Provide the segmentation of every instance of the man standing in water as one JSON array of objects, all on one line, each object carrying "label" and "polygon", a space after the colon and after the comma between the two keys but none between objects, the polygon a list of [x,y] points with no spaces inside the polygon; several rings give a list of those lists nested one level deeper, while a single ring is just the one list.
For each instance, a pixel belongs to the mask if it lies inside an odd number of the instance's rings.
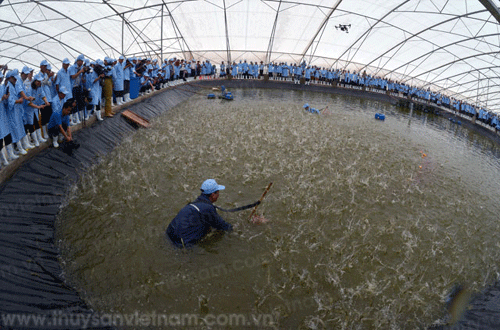
[{"label": "man standing in water", "polygon": [[186,247],[197,243],[210,232],[211,228],[228,231],[232,231],[232,225],[224,221],[217,212],[213,204],[218,200],[220,190],[224,190],[225,186],[220,185],[213,179],[209,179],[204,181],[201,187],[201,194],[195,201],[184,206],[168,226],[166,234],[176,247]]}]

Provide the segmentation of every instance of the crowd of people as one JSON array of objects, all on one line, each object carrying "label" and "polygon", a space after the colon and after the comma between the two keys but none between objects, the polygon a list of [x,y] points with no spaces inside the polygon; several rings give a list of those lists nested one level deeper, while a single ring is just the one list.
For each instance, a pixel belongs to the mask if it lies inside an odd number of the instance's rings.
[{"label": "crowd of people", "polygon": [[159,64],[156,59],[119,56],[118,60],[106,57],[102,60],[91,61],[80,54],[73,62],[66,58],[62,60],[62,67],[55,71],[46,60],[42,60],[38,70],[25,66],[21,69],[9,69],[6,65],[0,66],[0,163],[4,166],[51,138],[54,147],[58,147],[61,140],[72,141],[70,127],[84,122],[94,115],[100,122],[105,117],[114,117],[112,105],[121,105],[130,101],[130,79],[137,79],[139,86],[139,95],[151,93],[181,79],[185,81],[198,75],[206,75],[208,68],[212,69],[210,62],[206,61],[202,64],[194,61],[187,62],[175,58],[166,60]]},{"label": "crowd of people", "polygon": [[499,115],[482,107],[471,104],[428,89],[424,89],[381,77],[372,76],[364,72],[353,72],[349,70],[331,69],[308,65],[304,62],[300,64],[274,63],[264,64],[261,60],[260,64],[241,60],[237,63],[233,62],[230,66],[225,65],[223,61],[220,65],[220,78],[230,74],[237,79],[259,79],[266,72],[270,80],[287,81],[296,84],[302,83],[306,85],[317,84],[332,85],[367,90],[373,92],[389,93],[394,96],[408,98],[417,101],[441,106],[468,117],[477,119],[485,125],[496,130],[500,130],[500,119]]},{"label": "crowd of people", "polygon": [[62,60],[62,67],[55,71],[46,60],[42,60],[36,74],[35,69],[26,66],[20,71],[16,69],[9,70],[7,66],[0,66],[0,161],[3,166],[51,138],[53,146],[58,148],[58,140],[71,140],[70,127],[95,116],[99,121],[114,115],[112,104],[120,105],[131,101],[130,94],[131,80],[138,81],[139,95],[150,93],[181,81],[207,77],[224,79],[229,76],[234,79],[262,79],[265,75],[271,80],[307,85],[314,84],[330,85],[389,94],[441,106],[461,114],[478,120],[485,125],[496,130],[500,129],[500,116],[486,109],[442,94],[380,77],[372,76],[364,72],[352,72],[348,70],[330,69],[307,65],[304,61],[300,64],[249,62],[243,60],[230,64],[220,63],[218,68],[208,60],[202,61],[187,61],[175,58],[158,61],[157,59],[120,56],[117,60],[107,57],[93,61],[80,55],[72,62],[66,58]]}]

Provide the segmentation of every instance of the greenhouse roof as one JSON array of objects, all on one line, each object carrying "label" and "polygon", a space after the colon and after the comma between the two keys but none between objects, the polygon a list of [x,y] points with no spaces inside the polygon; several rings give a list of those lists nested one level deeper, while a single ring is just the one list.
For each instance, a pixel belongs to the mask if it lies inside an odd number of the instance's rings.
[{"label": "greenhouse roof", "polygon": [[500,41],[498,0],[403,0],[381,1],[353,0],[319,0],[291,1],[269,0],[71,0],[5,0],[0,2],[0,64],[21,68],[25,65],[37,67],[43,58],[58,69],[63,58],[75,59],[80,53],[93,60],[107,56],[115,58],[121,55],[160,58],[210,59],[212,63],[240,61],[305,63],[322,67],[344,69],[384,77],[439,92],[500,113],[500,72],[499,49]]}]

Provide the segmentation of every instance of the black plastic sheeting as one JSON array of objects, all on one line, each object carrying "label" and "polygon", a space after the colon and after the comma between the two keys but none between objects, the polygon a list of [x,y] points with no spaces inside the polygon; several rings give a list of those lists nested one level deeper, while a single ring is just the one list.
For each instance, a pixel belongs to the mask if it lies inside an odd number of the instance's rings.
[{"label": "black plastic sheeting", "polygon": [[[107,328],[111,321],[93,313],[74,289],[66,285],[61,277],[62,269],[58,259],[59,252],[55,244],[55,221],[69,188],[77,181],[81,173],[96,163],[120,143],[123,137],[133,134],[137,130],[119,114],[76,132],[74,138],[81,146],[74,150],[71,156],[59,149],[49,147],[20,167],[13,176],[0,187],[0,329],[37,328],[54,329]],[[193,95],[198,88],[184,84],[181,88],[171,88],[127,108],[149,120],[165,112]]]},{"label": "black plastic sheeting", "polygon": [[[0,329],[17,329],[21,328],[38,329],[102,329],[110,327],[93,324],[94,320],[102,320],[102,316],[89,309],[76,290],[66,285],[61,277],[62,271],[58,258],[59,252],[55,244],[55,221],[68,190],[78,179],[83,172],[116,147],[124,137],[130,135],[137,129],[121,116],[117,115],[75,133],[75,138],[81,145],[70,156],[59,149],[48,148],[19,168],[10,180],[0,186]],[[128,108],[146,119],[151,119],[165,112],[195,94],[204,95],[212,92],[209,88],[224,85],[230,88],[252,88],[289,89],[342,94],[396,103],[396,98],[384,94],[363,92],[358,90],[334,88],[330,86],[307,86],[249,80],[203,81],[170,88]],[[473,299],[462,320],[453,326],[434,325],[428,329],[500,329],[500,282],[487,288]],[[481,131],[498,142],[498,135],[481,127]],[[19,317],[23,317],[30,323],[23,323]]]}]

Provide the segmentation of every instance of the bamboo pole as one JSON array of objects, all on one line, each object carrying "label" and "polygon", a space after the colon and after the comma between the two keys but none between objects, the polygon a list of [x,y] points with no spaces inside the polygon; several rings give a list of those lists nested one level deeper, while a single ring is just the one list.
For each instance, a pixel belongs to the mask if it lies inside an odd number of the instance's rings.
[{"label": "bamboo pole", "polygon": [[[272,183],[271,181],[263,193],[259,201],[260,202],[262,202],[267,193],[270,189],[272,185]],[[249,220],[250,222],[257,209],[257,207],[261,204],[259,203],[259,204],[255,206],[250,215]]]}]

